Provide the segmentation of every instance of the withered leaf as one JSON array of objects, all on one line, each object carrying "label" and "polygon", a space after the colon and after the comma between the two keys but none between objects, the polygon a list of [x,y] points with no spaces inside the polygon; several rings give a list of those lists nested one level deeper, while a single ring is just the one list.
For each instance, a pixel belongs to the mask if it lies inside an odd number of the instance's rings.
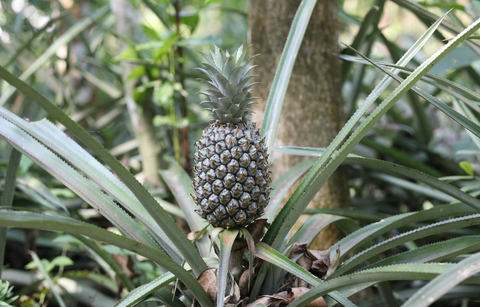
[{"label": "withered leaf", "polygon": [[[267,220],[265,219],[258,219],[253,223],[248,226],[247,229],[250,233],[252,236],[255,243],[259,242],[263,237],[265,233],[265,225]],[[245,238],[241,238],[237,237],[232,247],[232,251],[233,251],[244,248],[247,244]]]},{"label": "withered leaf", "polygon": [[[330,265],[330,249],[322,251],[308,249],[308,243],[296,243],[292,245],[292,250],[289,256],[290,259],[293,259],[301,255],[296,262],[298,264],[303,268],[309,271],[316,276],[320,277],[324,276],[328,269]],[[304,282],[299,282],[298,286],[302,287],[306,287],[308,284]]]},{"label": "withered leaf", "polygon": [[201,274],[198,278],[198,282],[209,296],[214,303],[216,304],[217,291],[217,281],[216,270],[218,270],[214,268],[210,268],[201,273],[203,274]]},{"label": "withered leaf", "polygon": [[309,250],[310,254],[314,256],[316,258],[315,259],[312,263],[311,269],[310,270],[315,276],[319,277],[319,278],[324,276],[329,268],[330,264],[330,249],[322,251],[313,250]]},{"label": "withered leaf", "polygon": [[[294,259],[298,258],[296,261],[296,263],[309,272],[312,265],[313,260],[309,253],[307,248],[308,244],[309,243],[294,243],[291,250],[289,257],[290,259]],[[298,286],[303,287],[307,287],[308,283],[303,280],[299,279],[296,279],[296,281],[295,285]]]},{"label": "withered leaf", "polygon": [[316,260],[312,262],[311,270],[312,274],[313,274],[318,277],[321,277],[325,275],[328,270],[328,266],[324,261],[320,260]]},{"label": "withered leaf", "polygon": [[[240,294],[241,298],[247,297],[249,295],[248,282],[249,274],[249,270],[247,269],[242,273],[240,278],[239,281]],[[251,284],[253,280],[253,279],[256,275],[255,270],[255,266],[253,269],[253,273],[251,277]]]},{"label": "withered leaf", "polygon": [[191,241],[193,241],[195,237],[198,233],[200,231],[192,231],[194,232],[190,232],[187,234],[187,238]]},{"label": "withered leaf", "polygon": [[260,304],[262,304],[269,307],[279,307],[283,302],[285,306],[291,302],[287,299],[283,297],[276,295],[263,295],[265,296],[261,296],[253,302],[245,306],[248,307],[254,307]]},{"label": "withered leaf", "polygon": [[341,253],[340,251],[340,247],[338,247],[336,251],[336,254],[330,265],[326,275],[325,279],[332,275],[336,270],[340,263],[340,257]]},{"label": "withered leaf", "polygon": [[226,297],[225,296],[224,306],[234,306],[239,302],[238,298],[234,295],[230,295]]},{"label": "withered leaf", "polygon": [[323,251],[313,250],[308,250],[311,255],[317,260],[321,260],[323,262],[328,266],[330,265],[330,248],[328,249]]},{"label": "withered leaf", "polygon": [[[282,291],[276,295],[284,297],[290,302],[288,303],[292,302],[297,299],[302,295],[309,291],[309,289],[304,287],[297,287],[295,288],[291,288],[286,291]],[[320,297],[311,302],[306,306],[309,307],[327,307],[327,305],[325,301],[322,297]]]}]

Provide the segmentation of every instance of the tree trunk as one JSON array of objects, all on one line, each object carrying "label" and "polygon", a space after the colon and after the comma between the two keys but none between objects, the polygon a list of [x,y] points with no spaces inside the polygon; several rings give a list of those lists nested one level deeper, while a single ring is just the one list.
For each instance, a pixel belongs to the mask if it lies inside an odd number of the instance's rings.
[{"label": "tree trunk", "polygon": [[[341,74],[339,60],[333,53],[338,53],[338,38],[337,1],[326,0],[317,2],[296,60],[284,104],[275,142],[275,146],[327,147],[344,124],[341,91]],[[261,122],[265,105],[290,27],[301,0],[280,1],[276,0],[249,0],[249,38],[252,45],[252,54],[262,54],[254,60],[258,66],[254,70],[262,84],[256,87],[255,95],[260,97],[258,105],[254,106],[255,113],[251,119],[257,123]],[[350,202],[345,169],[340,168],[331,177],[311,202],[308,208],[339,207],[348,207]],[[274,180],[293,166],[306,159],[299,156],[274,153],[271,161]],[[329,227],[321,233],[313,245],[313,249],[326,249],[338,241],[341,234],[336,227]],[[302,217],[303,221],[308,217]]]}]

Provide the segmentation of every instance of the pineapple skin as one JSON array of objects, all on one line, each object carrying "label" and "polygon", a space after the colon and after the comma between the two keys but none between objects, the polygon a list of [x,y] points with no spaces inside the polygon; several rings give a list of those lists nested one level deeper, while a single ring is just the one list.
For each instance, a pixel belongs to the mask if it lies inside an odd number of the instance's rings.
[{"label": "pineapple skin", "polygon": [[270,190],[269,185],[271,181],[268,165],[267,149],[258,131],[253,123],[224,123],[214,122],[203,130],[201,138],[195,145],[197,151],[194,155],[195,166],[194,171],[195,177],[192,184],[195,191],[194,199],[198,207],[197,213],[215,227],[230,228],[236,228],[249,225],[262,215],[265,207],[268,203]]}]

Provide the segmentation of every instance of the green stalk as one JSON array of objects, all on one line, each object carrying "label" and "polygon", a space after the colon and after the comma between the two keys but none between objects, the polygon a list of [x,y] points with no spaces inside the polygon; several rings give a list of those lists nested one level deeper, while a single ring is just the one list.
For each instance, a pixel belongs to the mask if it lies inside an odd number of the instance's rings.
[{"label": "green stalk", "polygon": [[[16,178],[22,155],[21,153],[14,148],[13,147],[11,152],[4,185],[2,197],[0,202],[0,206],[5,207],[10,207],[12,206],[15,188]],[[2,272],[4,261],[4,255],[5,251],[6,241],[7,228],[0,227],[0,277]]]}]

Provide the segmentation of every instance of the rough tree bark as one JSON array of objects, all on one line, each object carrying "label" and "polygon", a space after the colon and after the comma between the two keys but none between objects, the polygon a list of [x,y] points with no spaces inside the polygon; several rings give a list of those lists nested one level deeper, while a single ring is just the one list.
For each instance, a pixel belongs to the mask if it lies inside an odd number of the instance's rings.
[{"label": "rough tree bark", "polygon": [[[154,136],[154,128],[152,124],[153,115],[149,107],[147,102],[137,104],[134,100],[133,96],[136,79],[128,79],[133,67],[130,63],[122,62],[121,64],[123,72],[122,76],[124,88],[124,94],[127,106],[135,136],[138,141],[138,146],[140,154],[142,158],[142,166],[145,182],[153,186],[159,186],[160,184],[158,173],[160,167],[158,157],[160,152],[160,148]],[[110,6],[117,20],[116,25],[117,32],[128,38],[134,38],[133,27],[134,16],[132,16],[135,11],[128,0],[110,0]],[[126,50],[129,46],[119,38],[119,51],[120,53]]]},{"label": "rough tree bark", "polygon": [[[343,112],[341,92],[341,72],[338,58],[333,54],[338,52],[338,22],[337,17],[338,3],[334,0],[318,1],[309,24],[296,61],[286,96],[276,138],[275,146],[327,147],[343,125]],[[264,107],[271,87],[276,69],[292,22],[301,0],[249,0],[249,43],[253,44],[251,54],[262,54],[255,59],[258,66],[254,70],[262,84],[256,87],[255,96],[259,96],[259,104],[254,107],[253,121],[258,123],[262,121]],[[309,204],[309,208],[338,207],[349,206],[350,202],[345,169],[338,169]],[[275,179],[304,158],[297,156],[274,153],[272,157],[272,172]],[[314,249],[327,249],[338,240],[341,234],[336,227],[329,227],[323,231],[314,244]]]}]

